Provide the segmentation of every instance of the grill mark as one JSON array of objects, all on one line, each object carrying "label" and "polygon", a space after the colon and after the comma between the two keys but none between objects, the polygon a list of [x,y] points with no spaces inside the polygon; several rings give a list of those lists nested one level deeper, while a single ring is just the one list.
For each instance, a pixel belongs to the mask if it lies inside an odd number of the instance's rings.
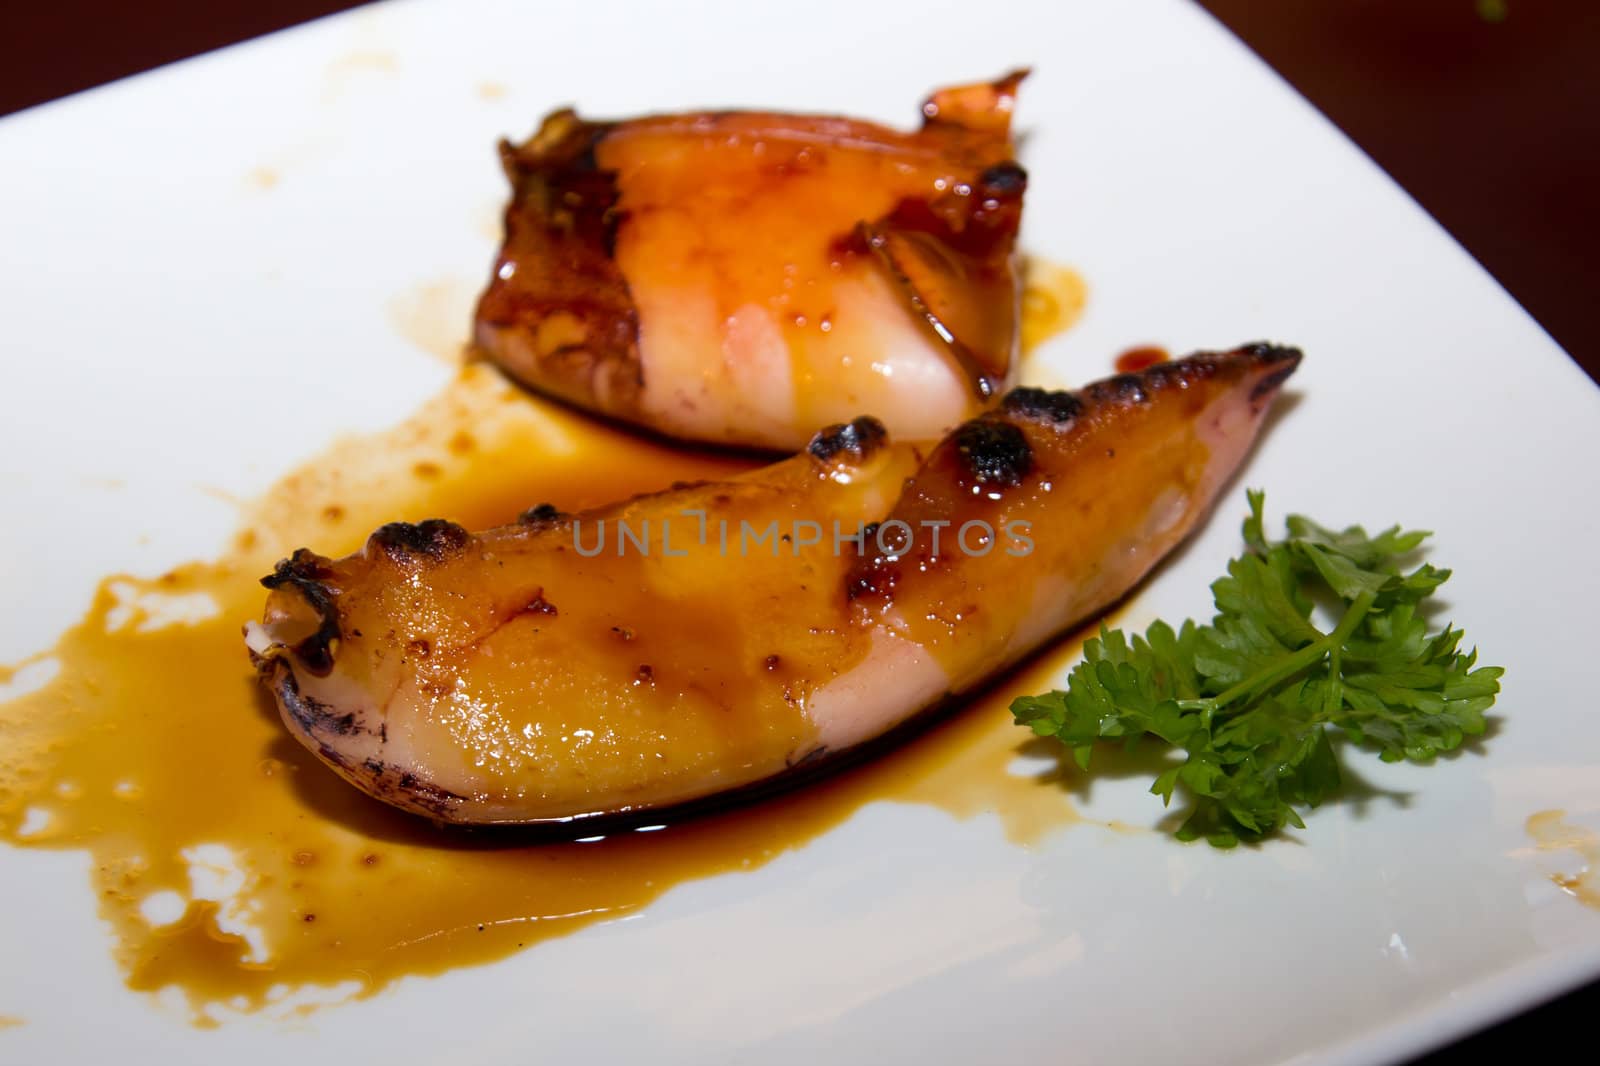
[{"label": "grill mark", "polygon": [[1006,413],[1038,421],[1046,421],[1060,425],[1071,423],[1083,412],[1083,403],[1073,392],[1050,390],[1034,387],[1020,387],[1008,392],[1001,406]]},{"label": "grill mark", "polygon": [[871,416],[861,416],[848,423],[831,425],[819,431],[808,444],[807,450],[816,460],[827,463],[844,453],[857,463],[864,461],[884,445],[888,439],[887,431],[881,422]]},{"label": "grill mark", "polygon": [[1034,458],[1031,447],[1020,429],[1008,422],[991,418],[982,418],[966,423],[955,431],[953,439],[962,468],[971,479],[979,484],[1015,487],[1033,470]]},{"label": "grill mark", "polygon": [[318,755],[333,768],[360,786],[363,782],[375,796],[394,805],[444,820],[468,801],[466,797],[425,780],[412,771],[403,770],[394,764],[370,757],[358,765],[342,753],[324,742],[318,741]]},{"label": "grill mark", "polygon": [[285,663],[278,661],[274,663],[274,675],[270,683],[282,708],[307,735],[315,738],[327,734],[344,737],[368,731],[357,725],[354,713],[337,714],[331,706],[301,692],[293,670]]},{"label": "grill mark", "polygon": [[534,531],[541,531],[561,525],[568,521],[571,516],[563,512],[552,503],[545,502],[523,511],[517,518],[517,523]]},{"label": "grill mark", "polygon": [[415,561],[439,562],[460,550],[468,542],[470,535],[466,529],[455,523],[440,519],[430,519],[420,523],[394,522],[382,526],[369,537],[368,549],[375,547],[397,563],[404,564]]}]

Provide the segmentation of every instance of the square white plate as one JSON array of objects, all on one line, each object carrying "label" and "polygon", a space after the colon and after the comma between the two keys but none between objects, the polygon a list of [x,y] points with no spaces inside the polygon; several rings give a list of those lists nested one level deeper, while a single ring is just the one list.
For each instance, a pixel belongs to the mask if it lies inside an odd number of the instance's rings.
[{"label": "square white plate", "polygon": [[[458,292],[463,309],[489,264],[502,181],[490,146],[567,101],[597,116],[713,105],[836,111],[907,124],[926,89],[1033,63],[1019,112],[1030,183],[1025,245],[1082,269],[1092,287],[1087,317],[1040,356],[1052,372],[1080,381],[1103,372],[1112,352],[1146,341],[1184,350],[1269,337],[1305,347],[1299,402],[1272,430],[1244,477],[1268,490],[1271,513],[1434,528],[1454,619],[1506,674],[1499,731],[1483,750],[1424,769],[1359,765],[1374,783],[1412,793],[1409,805],[1324,808],[1295,839],[1229,852],[1083,827],[1028,850],[1007,843],[995,818],[957,821],[930,809],[876,804],[827,836],[752,873],[682,885],[634,920],[591,927],[491,966],[418,980],[291,1027],[252,1019],[202,1033],[122,988],[79,855],[0,851],[0,1011],[28,1021],[0,1033],[0,1059],[11,1062],[634,1061],[638,1062],[1369,1061],[1406,1055],[1600,973],[1600,917],[1549,882],[1562,858],[1532,851],[1523,822],[1545,807],[1600,824],[1600,721],[1586,688],[1600,587],[1588,550],[1600,540],[1600,393],[1485,273],[1349,143],[1198,9],[1173,0],[938,5],[825,0],[796,7],[418,1],[326,20],[0,121],[0,305],[4,311],[0,553],[8,610],[0,621],[0,661],[45,649],[82,611],[97,578],[118,569],[150,574],[219,549],[236,516],[214,490],[251,495],[338,433],[395,423],[449,374],[394,331],[390,304],[428,284]],[[1206,613],[1206,584],[1237,546],[1238,497],[1137,600],[1134,619]],[[1097,785],[1089,813],[1151,824],[1159,812],[1138,785]],[[283,381],[300,381],[292,413],[271,399]]]}]

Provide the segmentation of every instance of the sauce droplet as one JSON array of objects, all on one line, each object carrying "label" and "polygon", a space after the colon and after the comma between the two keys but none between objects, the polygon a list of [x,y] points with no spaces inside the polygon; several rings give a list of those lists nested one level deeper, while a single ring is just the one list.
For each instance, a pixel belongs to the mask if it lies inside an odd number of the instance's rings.
[{"label": "sauce droplet", "polygon": [[1127,349],[1115,358],[1114,365],[1117,373],[1134,373],[1170,360],[1170,356],[1166,349],[1158,346],[1140,346]]}]

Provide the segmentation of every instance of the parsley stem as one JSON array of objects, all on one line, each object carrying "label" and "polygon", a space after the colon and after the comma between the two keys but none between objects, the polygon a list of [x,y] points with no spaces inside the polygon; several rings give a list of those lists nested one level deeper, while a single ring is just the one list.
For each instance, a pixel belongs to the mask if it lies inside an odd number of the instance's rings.
[{"label": "parsley stem", "polygon": [[1283,659],[1276,665],[1252,677],[1244,679],[1215,697],[1211,702],[1213,712],[1257,691],[1277,684],[1283,680],[1319,662],[1332,652],[1342,647],[1371,608],[1376,598],[1376,592],[1364,591],[1353,601],[1333,631]]}]

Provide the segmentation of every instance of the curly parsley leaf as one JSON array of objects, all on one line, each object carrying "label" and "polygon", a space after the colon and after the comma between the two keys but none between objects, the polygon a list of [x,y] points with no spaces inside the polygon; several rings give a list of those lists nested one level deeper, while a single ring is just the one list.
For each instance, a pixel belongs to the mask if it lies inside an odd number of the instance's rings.
[{"label": "curly parsley leaf", "polygon": [[[1450,575],[1426,563],[1405,569],[1429,533],[1393,528],[1371,536],[1358,526],[1334,531],[1301,516],[1288,517],[1286,540],[1268,541],[1263,520],[1263,493],[1251,491],[1243,535],[1247,549],[1212,586],[1216,615],[1207,626],[1186,620],[1178,629],[1158,620],[1143,635],[1105,628],[1085,643],[1083,660],[1070,672],[1066,689],[1016,699],[1010,707],[1017,722],[1066,745],[1085,771],[1097,746],[1107,742],[1131,744],[1148,737],[1171,748],[1182,760],[1159,775],[1150,790],[1169,804],[1178,795],[1190,805],[1179,839],[1206,839],[1220,848],[1262,838],[1286,826],[1304,827],[1298,810],[1315,808],[1341,785],[1338,743],[1373,749],[1382,760],[1424,762],[1484,732],[1503,670],[1476,666],[1476,651],[1461,652],[1462,631],[1449,627],[1430,635],[1419,608]],[[1315,621],[1319,604],[1337,623],[1325,631]]]}]

